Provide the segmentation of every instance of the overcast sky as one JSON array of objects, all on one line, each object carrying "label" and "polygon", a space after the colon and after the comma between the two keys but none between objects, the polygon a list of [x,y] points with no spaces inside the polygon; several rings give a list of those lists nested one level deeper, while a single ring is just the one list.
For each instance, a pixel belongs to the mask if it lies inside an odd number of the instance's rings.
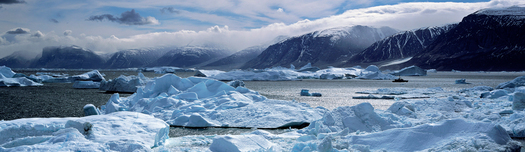
[{"label": "overcast sky", "polygon": [[480,9],[496,7],[506,7],[525,4],[524,0],[455,0],[451,1],[441,0],[292,0],[266,0],[262,1],[244,0],[155,0],[148,1],[130,0],[88,0],[84,1],[70,0],[0,0],[0,58],[17,51],[41,52],[43,47],[47,46],[68,45],[76,45],[87,48],[100,54],[109,53],[124,49],[164,46],[204,45],[222,47],[237,51],[247,47],[267,43],[279,35],[294,36],[317,30],[342,26],[363,25],[376,27],[387,26],[400,30],[409,30],[423,27],[436,26],[459,22],[463,17]]}]

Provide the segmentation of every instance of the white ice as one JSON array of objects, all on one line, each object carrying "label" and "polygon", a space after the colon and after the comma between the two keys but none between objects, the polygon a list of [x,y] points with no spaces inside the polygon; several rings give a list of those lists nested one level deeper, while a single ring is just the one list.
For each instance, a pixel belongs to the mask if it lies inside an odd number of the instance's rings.
[{"label": "white ice", "polygon": [[283,81],[306,79],[348,79],[356,77],[360,79],[381,80],[391,80],[396,78],[395,76],[388,74],[383,74],[376,66],[372,65],[364,69],[359,67],[345,68],[340,68],[330,67],[326,69],[317,70],[317,69],[311,67],[311,65],[308,65],[298,70],[293,69],[295,68],[286,68],[278,67],[261,70],[249,70],[245,71],[241,70],[235,70],[227,72],[217,74],[208,77],[219,80],[232,80],[255,81]]},{"label": "white ice", "polygon": [[223,82],[211,79],[198,77],[181,78],[172,74],[167,74],[163,76],[155,78],[150,81],[144,86],[138,88],[136,93],[128,97],[121,97],[117,94],[113,95],[106,105],[102,106],[101,111],[106,114],[118,111],[126,110],[140,112],[153,115],[157,118],[164,120],[171,125],[177,126],[198,127],[220,126],[225,127],[244,127],[273,128],[299,125],[320,119],[325,110],[324,108],[311,108],[308,104],[286,101],[274,100],[270,100],[256,92],[240,86],[235,88]]},{"label": "white ice", "polygon": [[11,68],[4,66],[0,66],[0,87],[15,87],[34,86],[42,86],[42,84],[40,83],[35,82],[25,77],[21,77],[13,78],[13,75],[14,77],[16,73],[11,70]]},{"label": "white ice", "polygon": [[164,66],[162,67],[158,67],[144,68],[140,69],[141,71],[148,72],[153,72],[162,74],[167,73],[185,72],[193,72],[196,70],[194,69],[187,69],[176,67]]},{"label": "white ice", "polygon": [[122,75],[115,79],[106,81],[104,80],[100,82],[100,90],[111,92],[123,92],[130,93],[136,92],[138,86],[144,86],[150,79],[146,77],[141,73],[140,73],[136,76],[126,76]]},{"label": "white ice", "polygon": [[212,77],[219,74],[224,73],[225,73],[225,71],[217,70],[197,70],[197,71],[194,76],[203,77]]},{"label": "white ice", "polygon": [[163,121],[152,116],[134,112],[118,112],[106,115],[95,115],[86,117],[54,118],[27,118],[8,121],[0,121],[0,151],[11,151],[15,152],[24,151],[132,151],[136,150],[141,151],[151,151],[151,148],[163,145],[168,138],[169,126]]},{"label": "white ice", "polygon": [[77,81],[92,81],[99,82],[106,79],[104,77],[98,70],[92,70],[94,71],[87,72],[79,75],[69,76],[63,76],[57,77],[49,75],[36,75],[38,76],[32,75],[28,77],[31,79],[36,80],[40,82],[49,83],[71,83]]}]

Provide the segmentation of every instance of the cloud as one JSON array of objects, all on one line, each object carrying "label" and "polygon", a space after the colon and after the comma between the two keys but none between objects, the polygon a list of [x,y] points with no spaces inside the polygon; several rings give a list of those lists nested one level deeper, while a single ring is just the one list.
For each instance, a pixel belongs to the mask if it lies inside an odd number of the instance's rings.
[{"label": "cloud", "polygon": [[25,1],[21,0],[0,0],[0,4],[12,4],[23,3],[27,3]]},{"label": "cloud", "polygon": [[30,36],[35,37],[39,38],[44,36],[44,34],[39,31],[38,31]]},{"label": "cloud", "polygon": [[[290,36],[296,36],[317,30],[343,26],[361,25],[378,27],[387,26],[403,30],[407,30],[424,27],[441,25],[460,22],[463,17],[480,9],[491,7],[504,7],[525,3],[520,0],[508,2],[512,0],[494,0],[490,2],[468,3],[457,3],[453,2],[437,3],[426,2],[422,3],[405,3],[348,10],[338,15],[331,15],[318,19],[300,19],[290,23],[263,17],[259,20],[267,20],[272,23],[261,26],[254,19],[235,16],[231,17],[218,14],[207,14],[203,12],[190,12],[186,10],[181,10],[180,17],[185,17],[208,23],[216,23],[209,25],[201,25],[185,24],[189,26],[200,26],[192,30],[182,30],[178,29],[171,32],[155,25],[155,31],[132,34],[128,33],[138,31],[131,28],[117,28],[110,26],[94,26],[95,22],[88,25],[75,24],[79,27],[63,27],[53,31],[62,31],[67,28],[83,34],[73,35],[67,30],[62,33],[44,32],[41,38],[33,37],[29,34],[4,34],[0,41],[0,57],[8,55],[14,51],[21,50],[29,50],[40,53],[45,46],[68,45],[77,45],[94,51],[100,54],[116,52],[120,50],[163,46],[167,47],[192,45],[199,46],[214,46],[236,51],[252,46],[259,45],[272,41],[275,37],[283,35]],[[285,16],[294,10],[283,6],[273,6],[269,13],[274,13],[278,16]],[[97,21],[114,19],[116,23],[125,16],[99,15],[100,19],[93,19]],[[162,23],[164,25],[175,26],[183,23],[171,20]],[[278,8],[282,8],[286,13],[277,12]],[[253,26],[255,28],[238,28],[237,27]],[[217,4],[224,8],[230,8],[222,4]],[[98,35],[101,31],[107,35]],[[93,35],[92,31],[99,32]],[[4,36],[10,35],[12,39]],[[152,9],[158,13],[158,9]],[[87,28],[92,30],[83,30]]]},{"label": "cloud", "polygon": [[51,22],[55,23],[59,23],[59,21],[55,19],[50,19]]},{"label": "cloud", "polygon": [[120,17],[116,17],[110,14],[97,15],[89,17],[87,20],[92,21],[102,21],[106,19],[110,21],[128,25],[156,25],[160,22],[153,17],[149,16],[145,18],[136,13],[134,9],[130,10],[132,11],[127,11],[122,13]]},{"label": "cloud", "polygon": [[8,34],[29,34],[30,30],[29,29],[21,28],[15,28],[17,29],[12,29],[12,30],[5,32]]},{"label": "cloud", "polygon": [[163,13],[167,13],[165,12],[171,13],[180,14],[180,11],[175,9],[172,7],[165,7],[159,10]]},{"label": "cloud", "polygon": [[72,31],[70,30],[65,30],[63,33],[64,36],[67,36],[71,35]]},{"label": "cloud", "polygon": [[285,11],[281,8],[279,8],[278,7],[277,12],[281,12],[281,13]]}]

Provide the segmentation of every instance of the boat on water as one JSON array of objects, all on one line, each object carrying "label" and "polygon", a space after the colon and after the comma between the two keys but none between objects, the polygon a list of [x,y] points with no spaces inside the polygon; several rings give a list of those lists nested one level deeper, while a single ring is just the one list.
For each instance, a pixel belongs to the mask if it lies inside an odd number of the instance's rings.
[{"label": "boat on water", "polygon": [[405,80],[400,77],[399,78],[392,81],[393,82],[408,82],[408,80]]}]

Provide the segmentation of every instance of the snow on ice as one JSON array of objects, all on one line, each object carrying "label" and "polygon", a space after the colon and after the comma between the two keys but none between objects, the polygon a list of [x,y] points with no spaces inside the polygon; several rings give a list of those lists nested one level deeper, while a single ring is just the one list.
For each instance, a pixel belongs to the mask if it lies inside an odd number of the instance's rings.
[{"label": "snow on ice", "polygon": [[29,76],[29,79],[35,80],[39,82],[48,83],[71,83],[77,81],[92,81],[99,82],[106,79],[104,77],[98,70],[92,70],[94,71],[87,72],[83,74],[71,76],[63,76],[57,77],[49,75],[39,75],[37,76],[33,75]]},{"label": "snow on ice", "polygon": [[0,66],[0,87],[15,87],[34,86],[42,86],[42,84],[40,83],[35,82],[25,77],[13,77],[16,76],[16,73],[12,71],[9,67],[4,66]]},{"label": "snow on ice", "polygon": [[208,77],[219,80],[232,80],[255,81],[285,81],[305,79],[348,79],[356,77],[360,79],[381,80],[392,80],[397,78],[393,75],[387,74],[383,74],[376,65],[372,65],[364,69],[360,67],[344,68],[339,68],[331,67],[324,69],[319,70],[318,68],[311,67],[311,64],[308,64],[298,70],[294,68],[289,68],[278,67],[270,68],[262,70],[249,70],[245,71],[241,70],[235,70],[227,72],[221,72],[203,71],[210,73]]},{"label": "snow on ice", "polygon": [[136,93],[128,97],[119,97],[119,94],[114,94],[106,105],[102,106],[101,111],[107,114],[119,111],[126,110],[150,114],[160,119],[164,120],[171,125],[177,126],[196,127],[211,127],[215,126],[226,127],[243,127],[274,128],[294,126],[299,126],[312,121],[319,119],[326,110],[323,108],[312,108],[306,104],[287,101],[273,100],[268,99],[257,92],[248,89],[241,86],[235,88],[223,82],[211,79],[197,77],[181,78],[172,74],[167,74],[163,76],[155,78],[150,81],[144,86],[138,88]]},{"label": "snow on ice", "polygon": [[105,115],[94,115],[86,117],[74,118],[27,118],[8,121],[0,121],[0,151],[12,152],[25,151],[132,151],[136,150],[141,151],[151,151],[151,148],[163,145],[168,137],[169,129],[169,125],[164,122],[149,115],[133,112],[118,112]]},{"label": "snow on ice", "polygon": [[100,82],[100,86],[99,90],[102,90],[108,92],[116,92],[131,93],[136,92],[138,86],[144,86],[150,79],[146,77],[141,73],[140,73],[136,76],[126,76],[122,75],[112,80],[107,81],[103,80]]}]

